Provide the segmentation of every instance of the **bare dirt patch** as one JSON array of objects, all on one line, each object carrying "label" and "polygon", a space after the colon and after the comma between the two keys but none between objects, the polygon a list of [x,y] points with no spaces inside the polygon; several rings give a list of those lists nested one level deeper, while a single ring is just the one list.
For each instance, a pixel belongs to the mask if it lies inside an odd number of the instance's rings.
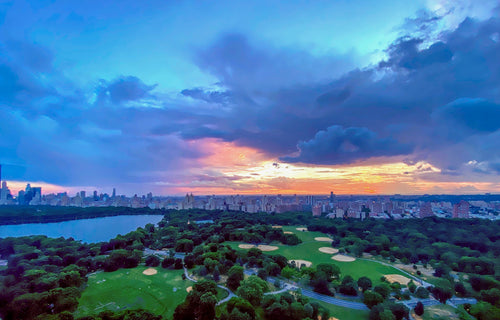
[{"label": "bare dirt patch", "polygon": [[[340,319],[333,317],[331,317],[327,320],[338,320]],[[322,318],[320,314],[318,317],[319,320],[322,320]]]},{"label": "bare dirt patch", "polygon": [[391,274],[389,275],[384,275],[384,276],[390,283],[397,282],[404,285],[406,285],[412,280],[409,278],[401,275],[395,274]]},{"label": "bare dirt patch", "polygon": [[339,252],[339,250],[331,247],[320,247],[322,248],[317,249],[321,252],[329,254],[335,254]]},{"label": "bare dirt patch", "polygon": [[316,241],[327,242],[333,242],[333,239],[326,237],[316,237],[314,238]]},{"label": "bare dirt patch", "polygon": [[413,265],[409,264],[406,265],[401,263],[396,263],[398,264],[394,264],[394,266],[407,272],[413,275],[419,276],[415,272],[420,271],[422,275],[421,277],[425,280],[433,276],[435,270],[430,266],[429,265],[426,269],[421,265],[417,265],[417,270],[413,269]]},{"label": "bare dirt patch", "polygon": [[282,228],[282,226],[280,225],[275,225],[271,227],[277,229]]},{"label": "bare dirt patch", "polygon": [[258,245],[260,246],[256,247],[262,251],[273,251],[279,249],[277,246],[263,245]]},{"label": "bare dirt patch", "polygon": [[289,231],[285,231],[282,233],[287,234],[293,234],[293,232]]},{"label": "bare dirt patch", "polygon": [[251,244],[239,244],[238,247],[242,249],[250,249],[255,247],[255,245]]},{"label": "bare dirt patch", "polygon": [[312,262],[304,260],[289,260],[289,262],[290,262],[294,261],[296,266],[300,268],[303,265],[307,266],[305,267],[310,267],[312,264]]},{"label": "bare dirt patch", "polygon": [[148,276],[157,274],[159,272],[155,269],[153,268],[149,268],[143,271],[144,276],[145,275],[149,275]]},{"label": "bare dirt patch", "polygon": [[186,288],[186,290],[188,293],[192,291],[193,290],[192,286],[190,286]]},{"label": "bare dirt patch", "polygon": [[332,256],[332,259],[337,261],[344,262],[352,262],[356,260],[355,258],[339,254]]},{"label": "bare dirt patch", "polygon": [[301,231],[308,231],[307,228],[303,227],[299,227],[297,228],[296,229],[296,230]]}]

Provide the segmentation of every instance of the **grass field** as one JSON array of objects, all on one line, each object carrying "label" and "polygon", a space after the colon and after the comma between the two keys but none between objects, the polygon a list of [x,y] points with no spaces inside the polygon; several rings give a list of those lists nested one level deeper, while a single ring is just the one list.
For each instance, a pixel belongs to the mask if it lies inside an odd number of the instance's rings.
[{"label": "grass field", "polygon": [[309,302],[316,302],[325,308],[329,310],[330,316],[340,320],[357,320],[368,319],[369,311],[355,310],[334,305],[320,301],[315,299],[309,298]]},{"label": "grass field", "polygon": [[[380,282],[380,278],[384,275],[391,274],[398,274],[405,275],[397,269],[383,265],[373,261],[361,260],[358,259],[352,262],[343,262],[332,260],[332,254],[322,253],[318,249],[322,247],[331,247],[329,242],[316,241],[315,237],[325,237],[326,235],[320,232],[300,231],[296,230],[297,226],[284,226],[282,230],[292,232],[298,236],[303,242],[296,246],[291,246],[279,244],[272,244],[278,247],[277,251],[265,252],[269,254],[280,254],[286,257],[290,260],[299,259],[310,261],[313,263],[313,267],[320,263],[334,263],[340,267],[342,275],[351,275],[355,280],[362,276],[367,276],[376,284]],[[241,250],[237,247],[241,242],[226,242],[234,248]]]},{"label": "grass field", "polygon": [[74,315],[81,316],[95,314],[108,309],[116,311],[123,309],[143,308],[152,312],[166,317],[171,318],[177,305],[184,301],[187,294],[186,288],[194,284],[190,280],[182,280],[183,270],[166,270],[160,267],[156,268],[159,272],[155,275],[147,276],[142,273],[147,267],[139,267],[131,269],[121,269],[117,271],[108,273],[102,272],[89,276],[88,286],[84,291],[79,301],[79,307]]},{"label": "grass field", "polygon": [[426,307],[425,306],[424,313],[421,317],[417,316],[413,313],[414,318],[417,320],[434,320],[451,319],[451,320],[455,319],[459,320],[459,316],[456,313],[454,308],[450,306],[440,304],[442,305],[438,305]]}]

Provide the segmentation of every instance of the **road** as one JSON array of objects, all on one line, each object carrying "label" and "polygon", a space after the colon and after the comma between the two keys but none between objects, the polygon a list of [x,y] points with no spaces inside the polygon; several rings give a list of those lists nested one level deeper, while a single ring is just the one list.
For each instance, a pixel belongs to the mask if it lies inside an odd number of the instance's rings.
[{"label": "road", "polygon": [[[269,292],[265,293],[265,295],[279,294],[288,291],[295,291],[300,288],[303,295],[312,298],[319,300],[323,302],[355,310],[370,310],[364,303],[345,300],[317,293],[311,290],[299,287],[293,284],[282,282],[278,279],[272,277],[268,277],[267,281],[273,283],[279,281],[283,284],[283,288],[277,291]],[[416,298],[406,301],[402,301],[408,308],[413,309],[419,301],[423,303],[424,306],[430,306],[440,304],[438,300],[432,298],[424,299],[414,299]],[[473,304],[477,303],[476,299],[470,298],[453,298],[449,300],[449,304],[455,307],[455,305],[468,303]],[[392,267],[406,274],[420,283],[425,286],[430,286],[432,285],[404,271],[383,262],[374,261]],[[218,287],[227,291],[229,296],[220,301],[216,304],[219,305],[228,301],[233,297],[238,297],[229,289],[219,284]],[[184,273],[187,279],[194,282],[198,281],[189,276],[188,270],[184,266]],[[257,271],[250,269],[245,269],[244,272],[247,275],[255,275]]]},{"label": "road", "polygon": [[[265,293],[266,295],[273,294],[278,294],[287,291],[295,291],[301,289],[303,295],[312,298],[317,299],[326,303],[327,303],[347,308],[358,310],[370,310],[365,304],[358,302],[354,302],[340,299],[325,295],[314,292],[314,291],[299,287],[285,282],[280,282],[283,284],[284,288],[278,291]],[[268,281],[274,284],[278,279],[272,277],[268,277]],[[250,270],[247,274],[251,274]]]}]

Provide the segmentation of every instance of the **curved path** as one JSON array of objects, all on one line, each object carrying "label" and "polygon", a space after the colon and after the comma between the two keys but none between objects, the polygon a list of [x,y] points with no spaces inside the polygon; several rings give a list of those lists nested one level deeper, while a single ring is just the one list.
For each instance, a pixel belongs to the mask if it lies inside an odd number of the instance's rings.
[{"label": "curved path", "polygon": [[425,287],[433,286],[432,284],[425,281],[409,273],[408,272],[388,263],[383,262],[375,260],[364,258],[357,258],[361,260],[369,261],[381,264],[387,266],[391,267],[403,273],[412,279],[416,281],[421,285]]},{"label": "curved path", "polygon": [[[237,297],[237,295],[233,293],[230,289],[221,285],[217,285],[218,287],[227,291],[228,292],[228,296],[225,298],[219,301],[218,301],[216,305],[219,305],[228,301],[232,298],[235,297]],[[188,272],[187,268],[184,265],[184,273],[187,279],[191,281],[196,283],[197,281],[197,280],[191,277]]]},{"label": "curved path", "polygon": [[343,307],[358,310],[369,310],[369,309],[364,303],[348,301],[317,293],[313,291],[306,289],[302,289],[302,294],[308,297],[314,298],[327,303],[332,304]]},{"label": "curved path", "polygon": [[[284,284],[284,288],[278,291],[271,292],[265,293],[265,295],[278,294],[287,291],[293,291],[301,289],[303,295],[312,298],[317,299],[323,302],[343,307],[358,310],[370,310],[364,303],[348,301],[317,293],[311,290],[296,286],[285,282]],[[272,277],[268,277],[268,281],[274,284],[278,280]]]}]

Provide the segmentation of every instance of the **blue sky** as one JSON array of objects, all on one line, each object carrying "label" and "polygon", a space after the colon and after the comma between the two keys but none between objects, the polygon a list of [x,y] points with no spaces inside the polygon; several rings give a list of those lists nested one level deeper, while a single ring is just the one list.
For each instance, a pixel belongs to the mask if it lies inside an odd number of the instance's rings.
[{"label": "blue sky", "polygon": [[30,181],[46,186],[46,190],[96,189],[105,191],[115,186],[127,193],[179,194],[190,190],[200,193],[302,193],[335,191],[339,193],[455,193],[500,192],[499,113],[499,9],[496,1],[440,0],[402,1],[2,1],[0,4],[0,106],[3,116],[0,126],[0,163],[4,164],[4,175],[15,189]]},{"label": "blue sky", "polygon": [[24,40],[41,44],[55,53],[55,65],[72,77],[84,82],[101,78],[109,80],[121,75],[134,75],[149,83],[157,83],[163,90],[181,90],[187,87],[209,85],[217,80],[201,72],[192,62],[193,50],[207,46],[224,33],[242,33],[254,41],[280,48],[301,48],[317,56],[336,54],[349,55],[359,66],[368,63],[371,55],[383,50],[397,36],[397,29],[405,20],[423,7],[420,1],[385,1],[215,1],[211,2],[193,1],[149,1],[145,3],[134,1],[106,2],[100,1],[35,1],[31,2],[17,1],[4,5],[7,11],[4,17],[3,37]]}]

